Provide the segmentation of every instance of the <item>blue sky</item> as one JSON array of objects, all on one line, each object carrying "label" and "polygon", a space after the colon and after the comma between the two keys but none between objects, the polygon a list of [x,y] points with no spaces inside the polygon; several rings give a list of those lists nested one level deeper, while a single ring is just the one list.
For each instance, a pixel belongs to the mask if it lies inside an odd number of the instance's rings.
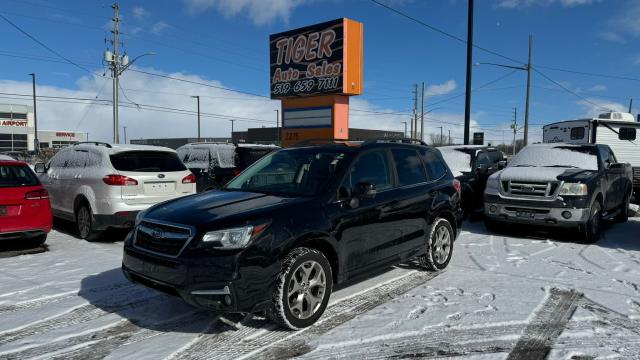
[{"label": "blue sky", "polygon": [[[367,0],[228,0],[196,0],[164,1],[122,0],[120,4],[124,47],[131,57],[152,51],[158,55],[140,59],[137,68],[264,95],[268,94],[268,34],[340,17],[348,17],[363,22],[365,27],[365,87],[363,96],[352,99],[352,126],[401,130],[413,103],[411,92],[413,83],[425,81],[429,87],[426,109],[433,109],[425,133],[436,132],[436,126],[443,126],[459,138],[464,110],[464,96],[448,100],[464,91],[465,46]],[[580,75],[552,70],[547,67],[639,78],[640,0],[477,0],[475,14],[475,44],[514,59],[526,62],[528,34],[534,37],[533,66],[580,96],[572,95],[534,72],[531,111],[532,137],[538,137],[542,123],[594,114],[603,111],[597,107],[624,109],[633,96],[640,107],[636,81]],[[102,55],[112,15],[111,2],[104,0],[2,0],[0,13],[62,55],[97,73],[103,73]],[[0,19],[3,47],[0,51],[0,91],[6,93],[30,93],[30,72],[37,72],[41,94],[108,99],[112,96],[109,80],[93,76],[57,57]],[[195,108],[190,95],[210,96],[203,99],[203,111],[262,120],[274,120],[277,102],[165,79],[151,78],[139,73],[127,73],[122,82],[125,94],[132,102],[188,109]],[[500,143],[514,106],[518,108],[519,123],[523,122],[526,72],[517,71],[503,79],[475,92],[472,106],[474,124],[488,132],[486,137]],[[109,139],[110,109],[105,106],[74,103],[42,102],[39,107],[45,128],[88,131],[102,139]],[[462,38],[466,37],[466,0],[383,0],[386,4],[425,22]],[[122,110],[122,120],[133,137],[171,137],[192,135],[191,115],[171,114],[126,108]],[[476,87],[509,74],[511,70],[485,65],[474,67],[473,83]],[[230,125],[226,119],[209,118],[203,129],[206,136],[226,136]],[[476,49],[473,61],[521,65]],[[265,122],[237,121],[236,128],[271,125]],[[23,103],[27,100],[0,98],[1,103]],[[399,113],[395,114],[370,113],[366,111]],[[506,141],[512,137],[505,130]]]}]

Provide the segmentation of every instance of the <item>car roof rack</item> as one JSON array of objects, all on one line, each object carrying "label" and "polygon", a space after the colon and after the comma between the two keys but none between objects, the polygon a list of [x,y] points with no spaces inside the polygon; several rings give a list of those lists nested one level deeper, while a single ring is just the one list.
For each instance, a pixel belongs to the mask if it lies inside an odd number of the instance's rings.
[{"label": "car roof rack", "polygon": [[315,138],[311,139],[307,139],[297,142],[291,147],[297,147],[310,146],[327,144],[344,145],[349,145],[349,143],[357,143],[359,146],[364,140],[342,139],[337,139]]},{"label": "car roof rack", "polygon": [[74,146],[78,145],[87,144],[92,144],[98,146],[104,146],[108,148],[112,148],[112,145],[108,143],[104,142],[96,142],[88,141],[86,142],[80,142],[73,144]]},{"label": "car roof rack", "polygon": [[391,143],[412,144],[416,144],[425,146],[429,145],[423,141],[419,139],[407,138],[381,138],[379,139],[369,139],[364,141],[363,145],[366,145],[380,143]]}]

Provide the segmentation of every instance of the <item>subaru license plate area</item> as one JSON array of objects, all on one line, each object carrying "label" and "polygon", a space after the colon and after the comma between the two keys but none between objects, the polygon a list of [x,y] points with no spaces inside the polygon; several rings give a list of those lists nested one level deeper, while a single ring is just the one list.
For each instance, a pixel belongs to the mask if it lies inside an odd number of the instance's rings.
[{"label": "subaru license plate area", "polygon": [[175,182],[148,182],[144,184],[145,194],[152,195],[158,195],[167,194],[175,192]]}]

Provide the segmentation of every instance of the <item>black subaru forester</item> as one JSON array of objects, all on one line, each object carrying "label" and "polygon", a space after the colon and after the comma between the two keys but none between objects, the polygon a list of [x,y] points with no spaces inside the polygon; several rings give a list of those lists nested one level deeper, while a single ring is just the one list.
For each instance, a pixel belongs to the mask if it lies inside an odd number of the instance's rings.
[{"label": "black subaru forester", "polygon": [[346,142],[284,149],[265,156],[220,189],[169,201],[152,207],[139,215],[134,228],[125,241],[122,269],[129,280],[182,298],[190,304],[222,312],[263,313],[282,326],[297,329],[311,325],[322,315],[328,303],[333,286],[348,279],[415,258],[423,268],[434,271],[445,268],[451,259],[454,241],[460,232],[462,217],[460,206],[460,186],[436,149],[406,141]]}]

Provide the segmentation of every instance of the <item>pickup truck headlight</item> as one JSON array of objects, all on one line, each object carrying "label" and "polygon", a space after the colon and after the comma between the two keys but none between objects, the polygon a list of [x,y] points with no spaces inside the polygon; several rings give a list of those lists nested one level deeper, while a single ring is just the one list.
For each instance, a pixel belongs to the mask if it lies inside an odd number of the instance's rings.
[{"label": "pickup truck headlight", "polygon": [[499,193],[500,187],[500,181],[496,178],[489,178],[486,185],[485,192],[486,194],[490,194],[494,195]]},{"label": "pickup truck headlight", "polygon": [[246,247],[251,239],[258,236],[259,234],[263,232],[267,225],[263,224],[261,225],[249,225],[241,227],[212,231],[205,233],[202,240],[205,243],[217,248],[230,249],[238,249]]},{"label": "pickup truck headlight", "polygon": [[586,184],[576,183],[564,183],[561,187],[559,191],[559,195],[566,196],[581,196],[588,195],[588,189]]}]

